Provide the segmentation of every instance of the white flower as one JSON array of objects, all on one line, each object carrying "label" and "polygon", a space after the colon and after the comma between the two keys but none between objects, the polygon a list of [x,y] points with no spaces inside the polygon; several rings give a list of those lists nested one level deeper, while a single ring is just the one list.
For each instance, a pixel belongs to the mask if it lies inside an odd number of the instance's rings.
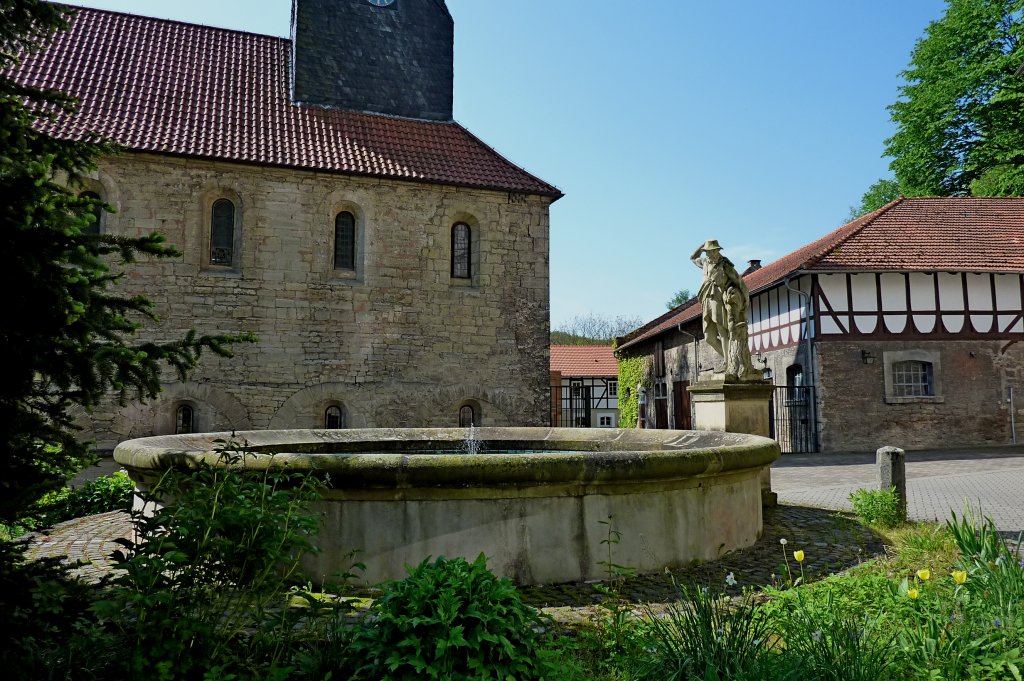
[{"label": "white flower", "polygon": [[784,546],[787,544],[787,540],[784,538],[780,538],[779,543]]},{"label": "white flower", "polygon": [[822,637],[822,632],[819,630],[815,631],[811,634],[812,639],[816,642],[820,642]]},{"label": "white flower", "polygon": [[737,579],[736,581],[733,571],[727,574],[725,581],[726,586],[735,586],[737,583]]}]

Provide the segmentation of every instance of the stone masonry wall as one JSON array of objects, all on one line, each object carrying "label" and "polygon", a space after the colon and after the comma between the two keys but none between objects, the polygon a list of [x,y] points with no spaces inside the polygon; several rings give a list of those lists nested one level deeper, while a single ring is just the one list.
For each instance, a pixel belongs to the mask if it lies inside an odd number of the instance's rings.
[{"label": "stone masonry wall", "polygon": [[[1002,341],[891,341],[821,342],[816,345],[820,374],[821,435],[824,452],[873,451],[884,444],[909,449],[936,448],[1009,443],[1011,438],[1008,387],[1013,386],[1019,396],[1024,384],[1024,348]],[[935,383],[942,400],[886,404],[883,352],[924,350],[935,354],[939,361]],[[1016,418],[1019,423],[1024,414],[1018,397]],[[874,358],[869,364],[864,361],[864,350]]]},{"label": "stone masonry wall", "polygon": [[[104,231],[131,236],[159,230],[185,254],[181,258],[128,265],[122,291],[144,294],[154,302],[160,323],[147,323],[142,337],[172,340],[191,327],[202,333],[254,331],[260,342],[236,346],[234,359],[205,356],[192,381],[181,385],[169,374],[166,392],[152,404],[120,406],[112,399],[86,422],[99,449],[129,437],[172,432],[177,404],[193,405],[199,430],[281,427],[322,427],[327,406],[342,405],[348,427],[456,426],[461,405],[472,404],[482,425],[547,425],[549,416],[549,353],[548,198],[511,196],[507,193],[140,154],[126,153],[104,160],[99,173],[85,183],[119,211],[105,216]],[[233,199],[238,210],[236,242],[241,251],[234,268],[208,266],[210,206],[219,198]],[[353,273],[333,270],[334,216],[345,209],[357,219],[357,270]],[[450,227],[459,220],[471,225],[474,251],[472,281],[450,278]]]}]

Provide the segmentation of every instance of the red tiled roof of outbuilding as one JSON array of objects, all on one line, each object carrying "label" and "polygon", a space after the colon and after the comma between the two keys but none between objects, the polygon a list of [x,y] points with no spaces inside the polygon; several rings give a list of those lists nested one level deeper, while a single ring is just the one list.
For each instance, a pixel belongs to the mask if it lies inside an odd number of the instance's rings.
[{"label": "red tiled roof of outbuilding", "polygon": [[[919,271],[1024,272],[1024,197],[927,197],[923,198],[900,198],[835,230],[813,242],[747,275],[744,280],[752,294],[773,286],[799,272],[870,271]],[[702,308],[694,298],[682,305],[642,326],[619,339],[618,349],[625,349],[698,317]]]},{"label": "red tiled roof of outbuilding", "polygon": [[281,38],[108,11],[74,7],[69,29],[56,35],[47,49],[24,57],[8,74],[21,84],[64,91],[78,99],[78,112],[41,125],[44,130],[60,138],[83,139],[92,132],[134,151],[371,176],[560,197],[560,191],[503,158],[457,123],[406,119],[292,103],[289,94],[290,41]]},{"label": "red tiled roof of outbuilding", "polygon": [[550,370],[561,372],[563,377],[614,377],[618,375],[618,363],[611,346],[579,346],[551,345]]}]

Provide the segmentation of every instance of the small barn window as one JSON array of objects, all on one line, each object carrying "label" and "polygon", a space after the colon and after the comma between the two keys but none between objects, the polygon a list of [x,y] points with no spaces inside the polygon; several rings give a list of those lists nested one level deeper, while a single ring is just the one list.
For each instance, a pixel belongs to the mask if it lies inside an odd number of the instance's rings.
[{"label": "small barn window", "polygon": [[79,194],[79,198],[88,199],[96,202],[89,212],[95,218],[85,230],[86,233],[99,235],[102,231],[102,225],[104,213],[101,203],[102,199],[98,193],[91,191],[86,191]]},{"label": "small barn window", "polygon": [[889,351],[882,351],[883,372],[885,387],[885,403],[892,404],[912,403],[919,402],[940,403],[944,401],[941,386],[941,359],[939,351],[912,349],[911,350]]},{"label": "small barn window", "polygon": [[221,198],[213,203],[211,214],[211,249],[210,264],[214,265],[231,266],[234,261],[235,205],[231,200]]},{"label": "small barn window", "polygon": [[896,397],[929,397],[935,395],[932,362],[908,360],[910,361],[900,361],[892,363],[892,394]]},{"label": "small barn window", "polygon": [[471,278],[471,260],[472,253],[471,230],[468,224],[459,222],[452,227],[451,236],[451,278],[466,279]]},{"label": "small barn window", "polygon": [[356,222],[355,217],[351,212],[343,211],[335,217],[334,269],[355,270],[356,246]]},{"label": "small barn window", "polygon": [[478,425],[476,419],[476,414],[474,408],[470,405],[463,405],[459,411],[459,427],[466,428]]},{"label": "small barn window", "polygon": [[178,406],[176,410],[175,434],[187,434],[195,432],[195,419],[194,410],[191,405],[184,404]]},{"label": "small barn window", "polygon": [[332,405],[326,408],[324,419],[324,429],[343,429],[346,427],[344,410],[340,406]]}]

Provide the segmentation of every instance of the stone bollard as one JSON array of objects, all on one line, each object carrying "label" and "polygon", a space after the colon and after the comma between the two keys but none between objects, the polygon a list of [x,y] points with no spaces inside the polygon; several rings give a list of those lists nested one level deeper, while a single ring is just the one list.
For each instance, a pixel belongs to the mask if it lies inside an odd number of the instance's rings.
[{"label": "stone bollard", "polygon": [[893,446],[883,446],[876,451],[876,458],[879,474],[880,490],[887,490],[895,488],[896,495],[899,500],[903,518],[907,518],[907,501],[905,455],[904,450]]}]

